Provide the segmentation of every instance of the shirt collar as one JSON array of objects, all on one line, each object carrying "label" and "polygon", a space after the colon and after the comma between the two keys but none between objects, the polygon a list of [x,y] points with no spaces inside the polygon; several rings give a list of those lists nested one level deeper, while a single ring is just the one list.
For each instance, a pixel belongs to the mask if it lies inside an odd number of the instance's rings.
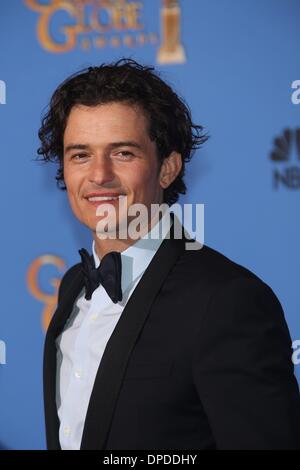
[{"label": "shirt collar", "polygon": [[[121,253],[122,271],[121,284],[123,293],[127,290],[140,275],[145,271],[168,232],[172,223],[169,208],[167,208],[160,220],[152,227],[150,231]],[[92,242],[92,251],[96,268],[100,265],[100,259],[96,252],[95,245],[95,241]]]}]

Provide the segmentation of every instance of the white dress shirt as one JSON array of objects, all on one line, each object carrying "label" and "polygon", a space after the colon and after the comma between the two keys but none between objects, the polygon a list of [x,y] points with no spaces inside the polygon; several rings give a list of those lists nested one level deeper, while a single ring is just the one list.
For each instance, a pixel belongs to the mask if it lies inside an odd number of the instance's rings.
[{"label": "white dress shirt", "polygon": [[[121,253],[122,270],[121,283],[123,295],[122,301],[114,304],[101,284],[94,292],[90,300],[86,300],[84,290],[79,295],[76,301],[71,315],[67,321],[63,331],[56,340],[57,350],[57,362],[56,403],[60,422],[59,433],[60,446],[64,450],[76,450],[80,448],[85,419],[97,371],[107,343],[129,299],[142,276],[169,230],[170,226],[170,213],[168,209],[159,222],[145,235]],[[96,267],[100,266],[100,260],[95,251],[95,243],[93,242],[92,249]]]}]

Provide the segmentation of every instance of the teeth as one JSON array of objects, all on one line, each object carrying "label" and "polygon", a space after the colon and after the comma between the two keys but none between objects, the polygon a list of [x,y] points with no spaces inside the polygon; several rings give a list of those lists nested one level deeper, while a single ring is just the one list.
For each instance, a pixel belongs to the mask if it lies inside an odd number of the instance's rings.
[{"label": "teeth", "polygon": [[119,195],[121,196],[112,197],[114,196],[99,196],[89,197],[88,200],[92,202],[104,201],[109,200],[116,200],[125,197],[124,195]]}]

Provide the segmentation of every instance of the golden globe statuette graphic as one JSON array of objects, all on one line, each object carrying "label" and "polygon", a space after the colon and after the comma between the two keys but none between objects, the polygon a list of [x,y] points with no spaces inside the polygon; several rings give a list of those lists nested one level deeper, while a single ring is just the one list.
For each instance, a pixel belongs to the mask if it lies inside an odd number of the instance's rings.
[{"label": "golden globe statuette graphic", "polygon": [[27,274],[27,285],[29,290],[33,297],[37,299],[45,305],[42,314],[42,326],[44,331],[46,331],[49,325],[50,321],[52,317],[57,304],[57,297],[60,279],[56,278],[50,280],[50,284],[54,287],[54,292],[52,295],[42,291],[38,284],[38,276],[41,268],[46,265],[52,265],[56,267],[61,272],[65,270],[65,263],[62,259],[57,256],[51,255],[42,255],[33,261],[29,267]]},{"label": "golden globe statuette graphic", "polygon": [[184,63],[186,59],[185,51],[181,42],[180,21],[181,23],[181,10],[177,0],[163,0],[163,5],[161,11],[161,30],[162,40],[161,45],[158,51],[157,58],[158,63],[164,64],[173,63]]}]

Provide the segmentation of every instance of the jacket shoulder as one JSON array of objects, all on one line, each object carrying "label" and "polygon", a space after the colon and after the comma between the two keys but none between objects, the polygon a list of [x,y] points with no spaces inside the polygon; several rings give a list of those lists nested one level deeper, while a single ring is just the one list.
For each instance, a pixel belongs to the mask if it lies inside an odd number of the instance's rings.
[{"label": "jacket shoulder", "polygon": [[212,248],[207,245],[203,245],[199,250],[185,250],[179,261],[179,267],[182,271],[189,272],[194,279],[204,279],[215,284],[223,283],[238,278],[251,278],[261,282],[263,282],[254,272],[229,258],[220,252]]},{"label": "jacket shoulder", "polygon": [[81,263],[77,263],[68,269],[63,276],[61,281],[60,284],[58,292],[58,303],[60,303],[61,299],[66,291],[72,283],[72,282],[77,276],[81,271]]}]

